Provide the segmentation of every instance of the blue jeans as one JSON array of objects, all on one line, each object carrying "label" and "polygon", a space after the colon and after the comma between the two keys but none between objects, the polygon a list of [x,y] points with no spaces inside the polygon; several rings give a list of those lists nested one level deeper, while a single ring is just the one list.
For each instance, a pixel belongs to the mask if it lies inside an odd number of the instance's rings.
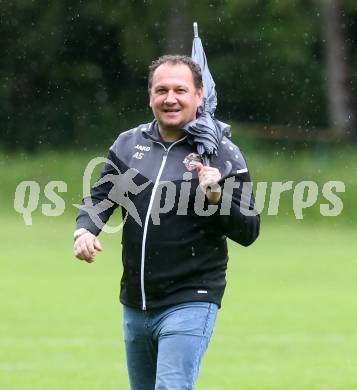
[{"label": "blue jeans", "polygon": [[144,311],[123,305],[123,327],[128,371],[131,390],[174,390],[193,389],[197,377],[201,359],[208,345],[213,329],[218,309],[217,304],[204,302],[189,302],[158,309],[153,309]]}]

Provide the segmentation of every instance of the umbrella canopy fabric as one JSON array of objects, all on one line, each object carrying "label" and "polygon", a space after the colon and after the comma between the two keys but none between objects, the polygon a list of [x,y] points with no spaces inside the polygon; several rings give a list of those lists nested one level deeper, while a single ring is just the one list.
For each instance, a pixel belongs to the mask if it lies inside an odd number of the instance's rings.
[{"label": "umbrella canopy fabric", "polygon": [[191,58],[200,66],[202,75],[204,96],[202,105],[198,108],[198,117],[184,126],[185,132],[189,134],[191,142],[196,145],[198,153],[203,157],[205,163],[208,165],[210,159],[213,155],[217,155],[218,146],[224,136],[231,137],[230,125],[219,121],[214,117],[214,113],[217,106],[217,95],[213,78],[208,67],[207,60],[203,47],[202,42],[198,35],[197,23],[195,21],[194,26],[194,35]]}]

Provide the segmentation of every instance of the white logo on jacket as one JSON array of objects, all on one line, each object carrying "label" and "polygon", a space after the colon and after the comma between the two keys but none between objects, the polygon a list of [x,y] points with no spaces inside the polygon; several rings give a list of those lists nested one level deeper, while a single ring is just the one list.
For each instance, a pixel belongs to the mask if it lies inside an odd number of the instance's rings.
[{"label": "white logo on jacket", "polygon": [[148,146],[137,144],[134,149],[136,149],[142,151],[142,152],[136,152],[133,154],[133,158],[139,159],[139,160],[143,158],[144,157],[144,153],[141,153],[144,152],[150,151],[150,146]]},{"label": "white logo on jacket", "polygon": [[141,145],[137,144],[135,147],[135,149],[137,149],[141,151],[148,151],[150,150],[150,146]]}]

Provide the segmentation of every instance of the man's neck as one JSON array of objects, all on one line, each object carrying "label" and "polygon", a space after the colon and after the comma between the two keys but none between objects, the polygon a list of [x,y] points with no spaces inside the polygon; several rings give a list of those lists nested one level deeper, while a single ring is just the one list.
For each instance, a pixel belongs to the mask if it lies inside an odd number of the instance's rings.
[{"label": "man's neck", "polygon": [[161,137],[164,142],[174,142],[182,138],[185,134],[183,130],[178,128],[179,129],[168,129],[162,128],[159,124],[159,132]]}]

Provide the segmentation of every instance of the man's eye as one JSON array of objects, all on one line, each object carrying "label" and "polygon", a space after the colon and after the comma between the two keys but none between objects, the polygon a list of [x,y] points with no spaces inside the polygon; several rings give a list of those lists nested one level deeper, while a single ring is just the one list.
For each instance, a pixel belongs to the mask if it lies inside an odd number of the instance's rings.
[{"label": "man's eye", "polygon": [[179,89],[177,92],[181,94],[185,93],[187,91],[184,89]]},{"label": "man's eye", "polygon": [[161,94],[167,93],[166,92],[166,90],[164,89],[160,89],[156,90],[156,93]]}]

